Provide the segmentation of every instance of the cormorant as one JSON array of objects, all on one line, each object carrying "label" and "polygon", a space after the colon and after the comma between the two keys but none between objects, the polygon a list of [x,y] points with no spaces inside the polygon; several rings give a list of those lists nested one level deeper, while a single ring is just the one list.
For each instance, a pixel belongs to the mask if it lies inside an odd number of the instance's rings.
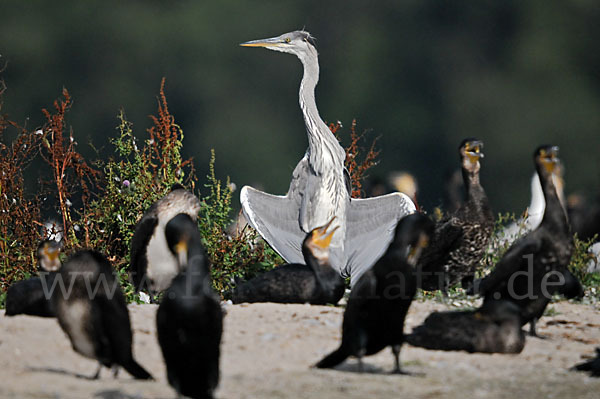
[{"label": "cormorant", "polygon": [[463,179],[465,185],[467,198],[457,211],[443,219],[436,224],[435,234],[431,244],[423,253],[419,261],[418,270],[421,288],[427,290],[445,289],[461,281],[467,287],[472,280],[476,269],[484,255],[494,226],[494,218],[487,197],[479,179],[480,161],[483,156],[482,149],[484,144],[476,139],[470,138],[462,141],[459,148],[459,154],[461,159]]},{"label": "cormorant", "polygon": [[152,379],[151,375],[134,360],[132,353],[132,334],[128,309],[117,278],[109,261],[101,254],[95,251],[85,250],[74,254],[64,264],[56,277],[59,281],[52,294],[53,305],[59,324],[70,340],[74,351],[86,357],[98,360],[100,365],[93,378],[98,379],[102,366],[114,368],[115,376],[120,365],[136,379]]},{"label": "cormorant", "polygon": [[596,236],[595,242],[596,241],[600,240],[600,198],[597,197],[591,200],[582,195],[572,194],[567,198],[567,210],[572,232],[581,240],[586,241],[591,239]]},{"label": "cormorant", "polygon": [[590,259],[588,263],[587,272],[590,273],[596,273],[600,272],[600,242],[596,242],[589,248],[588,252],[590,255]]},{"label": "cormorant", "polygon": [[232,298],[233,303],[252,302],[307,303],[318,305],[335,304],[341,299],[345,291],[345,281],[331,266],[329,262],[329,247],[332,237],[338,226],[328,231],[334,219],[333,217],[325,226],[313,229],[305,238],[302,247],[306,264],[288,264],[279,266],[256,277],[234,288]]},{"label": "cormorant", "polygon": [[43,317],[54,317],[54,312],[51,299],[50,291],[54,284],[54,280],[58,270],[61,266],[59,256],[61,248],[61,244],[54,240],[44,240],[38,246],[36,252],[36,256],[40,270],[40,276],[31,278],[13,283],[7,291],[6,298],[6,316],[11,316],[21,314]]},{"label": "cormorant", "polygon": [[188,214],[179,214],[166,224],[165,234],[169,249],[178,260],[181,272],[174,278],[170,287],[165,293],[157,313],[157,327],[158,339],[166,365],[168,381],[180,394],[194,398],[212,398],[212,393],[219,381],[219,366],[220,344],[222,332],[222,312],[219,299],[212,289],[210,275],[208,258],[201,243],[201,237],[195,222]]},{"label": "cormorant", "polygon": [[324,225],[334,216],[339,227],[332,239],[330,247],[330,265],[344,277],[351,277],[352,284],[383,254],[393,237],[394,227],[400,218],[415,211],[415,206],[406,194],[394,193],[378,197],[362,199],[351,199],[351,185],[348,173],[344,166],[346,156],[343,148],[319,115],[314,94],[319,75],[318,54],[313,37],[306,31],[293,31],[274,38],[245,42],[240,45],[250,47],[260,47],[296,55],[303,64],[304,71],[299,93],[299,103],[304,117],[308,140],[308,150],[294,169],[288,191],[285,196],[272,195],[247,186],[243,187],[240,193],[241,205],[248,222],[288,263],[303,263],[301,244],[307,233],[320,226]]},{"label": "cormorant", "polygon": [[456,351],[463,350],[471,353],[475,352],[492,353],[521,353],[525,343],[525,336],[521,328],[520,308],[511,302],[502,300],[488,302],[478,309],[473,311],[461,311],[435,312],[429,315],[423,324],[413,329],[412,333],[406,336],[406,342],[411,345],[435,350]]},{"label": "cormorant", "polygon": [[594,377],[600,377],[600,346],[596,350],[596,357],[586,362],[581,363],[574,366],[571,370],[578,371],[583,371],[590,372],[590,375]]},{"label": "cormorant", "polygon": [[[541,185],[540,179],[536,171],[531,178],[531,201],[525,212],[525,215],[517,221],[511,223],[502,229],[499,235],[499,242],[502,247],[513,243],[518,238],[537,228],[542,221],[545,209],[545,203],[543,191]],[[552,179],[562,204],[564,183],[561,168],[556,168],[552,175]]]},{"label": "cormorant", "polygon": [[568,297],[581,295],[582,290],[579,281],[567,269],[574,248],[573,239],[566,216],[555,187],[552,176],[559,162],[558,147],[545,145],[538,147],[534,153],[534,160],[541,184],[546,204],[543,218],[538,228],[515,242],[507,251],[497,264],[492,272],[475,285],[473,291],[484,295],[484,301],[503,299],[514,302],[521,308],[521,320],[523,324],[531,322],[530,334],[536,336],[535,321],[541,316],[554,293],[562,293]]},{"label": "cormorant", "polygon": [[434,225],[430,219],[421,214],[412,214],[401,219],[396,227],[394,239],[383,256],[359,280],[352,289],[344,315],[342,327],[342,340],[338,349],[328,355],[316,364],[316,368],[331,368],[341,363],[349,356],[356,356],[359,360],[359,367],[362,372],[362,356],[376,354],[389,345],[395,358],[394,373],[402,373],[399,359],[400,349],[404,339],[403,328],[406,315],[417,289],[414,267],[423,248],[427,243],[433,233]]},{"label": "cormorant", "polygon": [[451,171],[446,171],[444,179],[444,197],[443,202],[446,212],[453,213],[457,211],[464,203],[464,186],[462,172],[459,168]]},{"label": "cormorant", "polygon": [[176,184],[167,195],[157,201],[146,211],[141,220],[137,223],[131,245],[130,270],[130,277],[137,291],[147,287],[151,293],[158,293],[168,288],[172,280],[180,271],[177,261],[167,247],[164,231],[165,226],[171,218],[180,213],[188,214],[195,221],[200,209],[200,201],[196,196],[185,190],[183,186]]}]

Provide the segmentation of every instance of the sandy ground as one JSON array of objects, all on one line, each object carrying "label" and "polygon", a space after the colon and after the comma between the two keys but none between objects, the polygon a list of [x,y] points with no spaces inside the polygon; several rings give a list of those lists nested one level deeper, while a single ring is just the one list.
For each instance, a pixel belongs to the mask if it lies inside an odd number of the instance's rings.
[{"label": "sandy ground", "polygon": [[[552,305],[553,311],[539,323],[539,332],[546,335],[548,339],[529,338],[523,352],[518,355],[494,355],[431,351],[404,345],[402,352],[403,368],[413,376],[388,375],[393,365],[393,358],[389,349],[365,359],[367,373],[357,374],[355,360],[349,360],[337,370],[316,370],[308,367],[335,348],[339,342],[343,308],[301,305],[258,304],[227,305],[221,359],[221,383],[216,394],[218,398],[519,398],[599,398],[600,381],[584,374],[567,371],[570,366],[593,354],[595,346],[600,345],[600,313],[593,306],[562,302]],[[168,385],[155,331],[155,305],[130,305],[134,330],[135,356],[157,379],[153,382],[134,381],[124,370],[115,380],[108,369],[104,369],[99,380],[91,381],[82,377],[95,373],[96,363],[75,353],[55,320],[24,316],[6,317],[0,312],[0,398],[99,398],[104,399],[175,398],[176,394]],[[429,301],[413,303],[407,321],[406,331],[419,323],[433,310],[447,309],[446,305]]]}]

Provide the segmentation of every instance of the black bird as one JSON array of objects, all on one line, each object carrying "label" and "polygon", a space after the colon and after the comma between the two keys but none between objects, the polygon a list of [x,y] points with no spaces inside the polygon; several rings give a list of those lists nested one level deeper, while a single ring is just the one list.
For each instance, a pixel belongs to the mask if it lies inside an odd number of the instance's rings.
[{"label": "black bird", "polygon": [[209,261],[202,245],[199,231],[193,219],[185,214],[178,214],[166,226],[165,232],[169,249],[178,260],[181,271],[173,280],[171,287],[166,291],[157,313],[157,327],[158,339],[166,365],[168,381],[180,394],[194,398],[210,398],[219,381],[219,359],[223,317],[219,299],[211,287]]},{"label": "black bird", "polygon": [[586,199],[584,195],[572,194],[567,198],[567,211],[572,231],[580,239],[586,241],[591,239],[596,236],[595,242],[596,241],[600,240],[600,196],[593,199]]},{"label": "black bird", "polygon": [[11,316],[21,314],[43,317],[54,317],[50,292],[54,284],[54,280],[58,270],[62,266],[59,257],[61,246],[59,242],[52,240],[44,240],[39,245],[36,251],[36,256],[40,270],[40,276],[31,278],[13,283],[7,291],[6,300],[6,316]]},{"label": "black bird", "polygon": [[117,278],[109,261],[100,253],[88,249],[76,253],[67,260],[56,277],[58,281],[52,295],[53,306],[60,326],[68,336],[75,351],[86,357],[98,360],[100,364],[96,374],[91,378],[98,379],[102,366],[113,367],[116,376],[120,365],[136,379],[152,379],[151,375],[134,360],[132,353],[132,334],[128,309]]},{"label": "black bird", "polygon": [[426,216],[417,213],[402,218],[396,227],[394,239],[383,256],[360,278],[352,289],[344,315],[342,330],[342,341],[340,347],[316,364],[316,368],[331,368],[341,363],[349,356],[356,356],[359,360],[359,368],[362,372],[362,357],[376,353],[390,345],[395,358],[394,373],[402,373],[399,359],[400,349],[404,339],[403,329],[405,317],[417,289],[417,284],[414,269],[422,248],[426,245],[434,230],[434,223]]},{"label": "black bird", "polygon": [[536,336],[535,322],[543,313],[553,294],[562,293],[568,297],[579,296],[582,292],[581,286],[576,277],[569,273],[567,267],[574,249],[573,239],[564,209],[557,194],[551,175],[559,163],[558,147],[545,145],[538,148],[534,154],[534,160],[541,184],[546,204],[544,215],[539,227],[515,242],[507,251],[497,264],[492,272],[477,284],[473,291],[478,292],[484,297],[484,301],[503,299],[514,302],[521,310],[521,321],[524,324],[531,322],[530,335]]},{"label": "black bird", "polygon": [[420,285],[424,290],[444,290],[460,282],[466,287],[472,282],[476,269],[485,253],[490,238],[493,231],[494,219],[487,197],[479,179],[480,161],[483,156],[482,149],[484,144],[475,138],[464,139],[459,148],[459,152],[462,165],[462,174],[466,192],[466,201],[453,213],[447,216],[436,224],[435,233],[431,243],[421,256],[418,266]]},{"label": "black bird", "polygon": [[473,311],[459,311],[435,312],[429,315],[423,324],[413,329],[412,333],[406,336],[406,342],[414,346],[422,347],[435,350],[456,351],[463,350],[471,353],[475,352],[492,353],[521,353],[525,343],[525,336],[521,328],[520,308],[511,302],[501,300],[488,302],[478,309]]},{"label": "black bird", "polygon": [[328,232],[330,226],[335,218],[333,217],[326,226],[313,229],[305,238],[302,245],[302,251],[306,264],[286,264],[259,275],[248,281],[234,288],[232,296],[232,303],[253,302],[306,303],[318,305],[335,304],[341,299],[345,291],[345,282],[338,272],[332,268],[329,262],[329,247],[332,237],[338,226]]},{"label": "black bird", "polygon": [[574,366],[571,370],[578,371],[583,371],[590,372],[590,375],[594,377],[600,377],[600,346],[596,350],[596,357],[586,362],[581,363]]},{"label": "black bird", "polygon": [[154,203],[146,212],[136,226],[131,245],[130,266],[129,270],[131,279],[137,291],[146,288],[153,294],[160,292],[168,288],[172,280],[180,271],[177,261],[167,247],[164,230],[170,219],[180,213],[188,214],[195,222],[200,208],[200,203],[197,197],[184,189],[182,185],[176,184],[167,195]]}]

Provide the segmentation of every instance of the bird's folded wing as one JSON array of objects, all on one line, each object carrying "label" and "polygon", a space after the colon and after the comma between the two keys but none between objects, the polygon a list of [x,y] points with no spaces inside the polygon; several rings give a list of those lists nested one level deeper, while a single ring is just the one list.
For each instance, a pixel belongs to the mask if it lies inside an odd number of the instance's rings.
[{"label": "bird's folded wing", "polygon": [[352,284],[381,257],[386,250],[393,237],[397,222],[403,217],[415,211],[415,206],[407,195],[400,193],[393,193],[373,198],[351,200],[346,219],[346,238],[344,246],[347,257],[347,262],[343,273],[351,276]]},{"label": "bird's folded wing", "polygon": [[300,229],[298,219],[299,199],[291,196],[278,196],[265,193],[248,186],[244,186],[241,191],[240,198],[244,214],[249,223],[271,246],[279,254],[289,263],[305,263],[301,249],[306,234]]},{"label": "bird's folded wing", "polygon": [[513,244],[496,264],[492,272],[482,279],[475,293],[485,294],[493,290],[499,289],[500,286],[505,285],[513,274],[520,270],[522,265],[528,262],[527,256],[534,256],[540,250],[542,243],[535,235],[534,233],[524,237]]},{"label": "bird's folded wing", "polygon": [[423,271],[431,272],[443,270],[444,263],[449,252],[455,249],[459,244],[459,240],[463,234],[463,229],[457,219],[453,217],[436,225],[434,236],[430,243],[425,249],[419,259],[419,268]]}]

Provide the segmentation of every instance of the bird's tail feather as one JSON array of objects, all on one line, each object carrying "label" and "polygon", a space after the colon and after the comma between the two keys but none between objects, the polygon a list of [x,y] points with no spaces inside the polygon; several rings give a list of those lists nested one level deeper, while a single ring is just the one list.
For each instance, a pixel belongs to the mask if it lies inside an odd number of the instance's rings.
[{"label": "bird's tail feather", "polygon": [[321,360],[314,366],[317,368],[332,368],[343,362],[350,355],[346,349],[342,345],[338,349],[332,352]]},{"label": "bird's tail feather", "polygon": [[136,379],[140,379],[151,380],[153,379],[152,375],[150,374],[132,358],[131,360],[122,364],[123,368]]}]

